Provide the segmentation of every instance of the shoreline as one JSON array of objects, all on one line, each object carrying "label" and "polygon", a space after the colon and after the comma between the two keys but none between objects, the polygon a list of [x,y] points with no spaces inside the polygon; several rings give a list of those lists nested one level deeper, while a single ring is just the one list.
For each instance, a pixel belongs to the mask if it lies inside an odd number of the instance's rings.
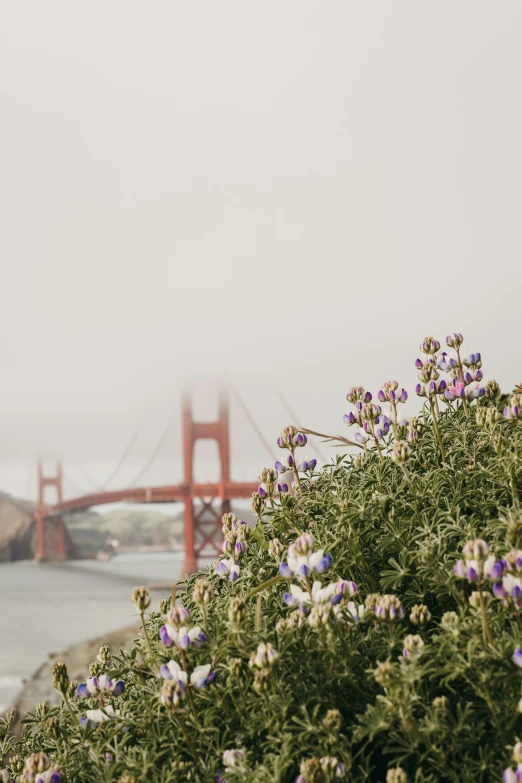
[{"label": "shoreline", "polygon": [[13,722],[13,730],[20,736],[22,726],[21,722],[27,713],[33,710],[38,703],[46,701],[51,707],[57,705],[60,701],[60,697],[53,687],[53,679],[52,675],[54,663],[59,660],[63,661],[67,666],[69,674],[71,680],[84,681],[88,676],[88,668],[90,663],[95,660],[100,645],[108,643],[116,655],[121,649],[125,650],[130,649],[133,641],[138,635],[140,626],[136,623],[117,630],[109,632],[71,645],[62,651],[50,653],[45,661],[25,680],[22,688],[17,695],[14,701],[4,712],[15,710],[15,718]]}]

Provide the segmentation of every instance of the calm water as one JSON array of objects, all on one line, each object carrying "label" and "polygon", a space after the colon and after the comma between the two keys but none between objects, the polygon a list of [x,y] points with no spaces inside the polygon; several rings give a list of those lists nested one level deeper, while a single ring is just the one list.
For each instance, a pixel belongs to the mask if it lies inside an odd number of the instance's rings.
[{"label": "calm water", "polygon": [[[130,600],[131,588],[138,584],[169,583],[180,577],[183,561],[183,553],[175,552],[120,554],[110,562],[88,561],[73,561],[60,564],[38,564],[31,562],[22,562],[0,565],[0,615],[2,623],[0,638],[0,705],[9,705],[21,686],[22,680],[30,675],[51,652],[58,652],[69,645],[129,624],[136,620],[136,613]],[[170,591],[165,589],[152,592],[153,604]]]}]

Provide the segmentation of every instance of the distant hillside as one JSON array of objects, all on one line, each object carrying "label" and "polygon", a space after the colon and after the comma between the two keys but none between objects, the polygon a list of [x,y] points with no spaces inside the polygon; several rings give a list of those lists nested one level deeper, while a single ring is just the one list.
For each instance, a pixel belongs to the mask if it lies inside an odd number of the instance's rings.
[{"label": "distant hillside", "polygon": [[[14,498],[7,494],[0,492],[0,562],[7,562],[15,560],[28,560],[34,558],[36,549],[36,526],[33,515],[34,504],[28,501]],[[66,530],[65,543],[67,554],[71,557],[76,556],[76,551],[72,540]]]},{"label": "distant hillside", "polygon": [[[81,555],[85,557],[92,556],[104,548],[108,539],[116,538],[122,547],[152,546],[183,543],[183,508],[175,515],[166,515],[156,508],[151,507],[149,511],[138,508],[115,509],[103,515],[90,510],[67,515],[66,524],[70,534]],[[253,521],[253,515],[248,511],[237,511],[238,515],[247,522]]]}]

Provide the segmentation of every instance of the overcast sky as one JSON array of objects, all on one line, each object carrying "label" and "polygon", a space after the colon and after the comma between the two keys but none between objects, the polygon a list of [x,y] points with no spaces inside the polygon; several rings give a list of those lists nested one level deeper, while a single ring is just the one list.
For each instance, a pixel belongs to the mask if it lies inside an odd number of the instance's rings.
[{"label": "overcast sky", "polygon": [[[266,436],[272,440],[290,419],[273,390],[278,385],[301,420],[311,428],[342,432],[346,388],[358,382],[374,390],[386,378],[395,377],[413,393],[418,342],[424,335],[463,331],[468,349],[482,351],[486,377],[496,377],[507,390],[522,379],[521,345],[522,5],[518,0],[426,3],[281,0],[256,3],[243,0],[141,1],[0,0],[0,255],[2,267],[0,310],[0,488],[21,493],[32,492],[33,462],[39,454],[60,456],[81,489],[90,487],[82,465],[101,482],[110,473],[138,422],[142,424],[127,465],[114,482],[125,482],[145,464],[177,405],[183,379],[195,378],[203,414],[216,377],[234,381]],[[244,478],[267,462],[268,457],[236,406],[233,410],[233,471]],[[179,418],[175,418],[156,465],[145,482],[166,481],[179,470]]]}]

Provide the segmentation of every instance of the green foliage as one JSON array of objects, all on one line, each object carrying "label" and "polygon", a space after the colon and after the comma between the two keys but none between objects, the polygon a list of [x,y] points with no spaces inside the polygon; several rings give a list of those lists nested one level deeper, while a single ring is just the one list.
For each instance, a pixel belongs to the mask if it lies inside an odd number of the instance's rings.
[{"label": "green foliage", "polygon": [[[291,783],[301,773],[307,782],[335,780],[344,771],[348,781],[391,781],[473,783],[500,780],[520,730],[521,671],[513,661],[513,652],[522,644],[521,615],[511,603],[492,598],[483,611],[468,600],[475,587],[454,575],[453,568],[467,540],[484,538],[498,558],[522,546],[522,429],[516,421],[498,420],[478,425],[474,407],[495,406],[491,399],[461,408],[448,407],[437,419],[445,456],[444,462],[428,404],[422,414],[423,431],[404,467],[391,459],[393,441],[384,447],[383,460],[375,450],[362,457],[338,457],[318,474],[301,476],[301,489],[269,502],[240,559],[240,576],[235,582],[219,578],[212,567],[194,592],[197,574],[189,579],[179,602],[191,612],[189,625],[200,625],[208,642],[185,650],[164,647],[159,636],[170,601],[146,616],[146,634],[138,637],[132,650],[96,667],[125,682],[124,694],[84,698],[65,694],[62,706],[27,716],[22,743],[4,739],[4,751],[27,755],[43,750],[62,771],[64,780],[88,783],[132,780],[165,783],[183,780],[208,783],[221,771],[228,783]],[[283,602],[288,583],[278,576],[278,552],[286,562],[287,548],[303,533],[313,534],[316,546],[332,556],[332,564],[326,574],[309,576],[327,586],[341,578],[356,582],[359,592],[307,615]],[[172,659],[191,673],[195,666],[210,663],[217,679],[200,689],[188,684],[176,707],[171,707],[174,685],[165,686],[158,667]],[[395,594],[406,610],[403,619],[380,621],[373,610],[380,594]],[[102,704],[115,710],[112,719],[82,729],[78,718]],[[257,649],[263,642],[279,653],[270,660],[270,648]],[[483,598],[492,586],[483,584]],[[222,755],[237,748],[241,754]]]}]

